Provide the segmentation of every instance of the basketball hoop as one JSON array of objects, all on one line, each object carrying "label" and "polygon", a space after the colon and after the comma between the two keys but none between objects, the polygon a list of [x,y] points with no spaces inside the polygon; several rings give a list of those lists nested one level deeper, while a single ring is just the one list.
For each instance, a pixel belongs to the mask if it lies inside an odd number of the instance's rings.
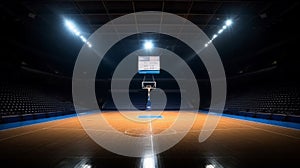
[{"label": "basketball hoop", "polygon": [[142,89],[148,89],[146,90],[151,89],[156,89],[156,82],[154,81],[142,81]]},{"label": "basketball hoop", "polygon": [[144,75],[144,80],[142,82],[142,89],[144,89],[148,91],[148,95],[146,107],[146,110],[151,110],[151,101],[150,96],[151,90],[156,89],[156,83],[153,76],[152,77],[153,80],[151,81],[145,81],[146,77]]}]

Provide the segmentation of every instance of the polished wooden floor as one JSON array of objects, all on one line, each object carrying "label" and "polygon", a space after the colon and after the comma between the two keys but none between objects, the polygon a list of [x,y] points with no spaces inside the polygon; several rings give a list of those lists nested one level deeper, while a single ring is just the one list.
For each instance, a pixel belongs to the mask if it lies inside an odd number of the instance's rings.
[{"label": "polished wooden floor", "polygon": [[[176,145],[170,149],[156,156],[157,162],[154,167],[184,167],[203,168],[222,167],[226,168],[251,167],[294,167],[299,164],[300,158],[300,131],[298,130],[263,124],[230,118],[222,117],[217,127],[209,139],[202,143],[198,143],[198,136],[208,114],[198,113],[196,121],[194,125],[187,135]],[[83,167],[87,168],[94,167],[106,168],[111,167],[130,167],[145,168],[148,166],[142,163],[143,158],[127,157],[118,155],[110,152],[102,148],[89,137],[81,126],[77,117],[65,119],[0,131],[0,155],[1,163],[0,167]],[[139,123],[129,121],[117,112],[107,112],[96,115],[103,115],[112,126],[121,132],[134,136],[145,136],[148,134],[143,134],[143,125]],[[178,114],[176,111],[162,112],[163,118],[153,122],[153,128],[158,131],[152,133],[155,134],[170,126]],[[109,136],[109,132],[103,131],[103,136]],[[127,112],[133,115],[135,112]]]}]

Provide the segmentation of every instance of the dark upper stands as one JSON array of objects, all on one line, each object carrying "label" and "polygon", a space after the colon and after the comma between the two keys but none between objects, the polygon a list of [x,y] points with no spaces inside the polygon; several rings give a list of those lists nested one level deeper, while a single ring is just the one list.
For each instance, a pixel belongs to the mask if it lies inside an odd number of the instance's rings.
[{"label": "dark upper stands", "polygon": [[300,87],[296,85],[284,84],[285,85],[275,84],[268,84],[264,85],[256,85],[249,87],[240,88],[229,94],[226,104],[224,112],[236,115],[248,116],[253,117],[268,119],[296,122],[300,122]]},{"label": "dark upper stands", "polygon": [[230,110],[241,111],[263,112],[270,113],[291,114],[300,115],[300,88],[289,86],[276,86],[278,87],[270,86],[263,86],[265,87],[246,88],[235,93],[229,96],[225,108]]},{"label": "dark upper stands", "polygon": [[10,84],[6,84],[0,83],[0,110],[1,122],[11,122],[39,118],[73,113],[74,111],[73,105],[69,98],[67,98],[62,94],[57,91],[47,88],[33,86],[23,85]]}]

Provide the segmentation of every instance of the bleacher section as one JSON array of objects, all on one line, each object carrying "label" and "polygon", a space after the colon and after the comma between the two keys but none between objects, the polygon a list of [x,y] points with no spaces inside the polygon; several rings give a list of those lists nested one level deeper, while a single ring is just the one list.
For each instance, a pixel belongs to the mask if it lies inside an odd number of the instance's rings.
[{"label": "bleacher section", "polygon": [[46,89],[24,85],[18,84],[20,85],[12,84],[0,84],[0,123],[4,123],[20,121],[42,118],[54,116],[64,115],[74,113],[74,108],[72,103],[69,98],[66,98],[57,91],[52,90],[48,88]]},{"label": "bleacher section", "polygon": [[300,122],[300,88],[296,86],[289,86],[287,85],[283,86],[279,86],[266,85],[264,86],[258,86],[243,88],[241,88],[230,94],[227,100],[224,113],[226,113],[245,116],[283,121]]}]

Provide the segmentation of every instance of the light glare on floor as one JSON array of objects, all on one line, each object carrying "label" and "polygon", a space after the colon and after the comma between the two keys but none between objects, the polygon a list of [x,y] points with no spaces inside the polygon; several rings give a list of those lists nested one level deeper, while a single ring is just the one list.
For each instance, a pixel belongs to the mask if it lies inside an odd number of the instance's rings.
[{"label": "light glare on floor", "polygon": [[143,167],[141,168],[155,168],[155,161],[154,157],[148,156],[150,157],[147,157],[143,158],[142,162],[144,163],[142,163]]}]

